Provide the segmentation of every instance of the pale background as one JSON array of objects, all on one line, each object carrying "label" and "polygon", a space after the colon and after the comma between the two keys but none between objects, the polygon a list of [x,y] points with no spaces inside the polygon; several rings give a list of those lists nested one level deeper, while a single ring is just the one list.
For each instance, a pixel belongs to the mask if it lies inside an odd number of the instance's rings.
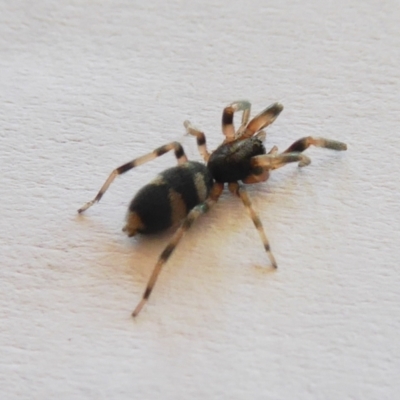
[{"label": "pale background", "polygon": [[[396,1],[199,1],[0,1],[0,129],[1,195],[0,385],[1,399],[393,399],[400,396],[400,194],[400,3]],[[300,170],[293,164],[273,174],[269,182],[248,188],[265,227],[280,270],[271,274],[259,238],[241,203],[227,193],[213,210],[193,227],[162,273],[147,307],[135,321],[129,316],[141,296],[155,262],[171,235],[130,240],[121,233],[126,207],[133,194],[160,170],[176,163],[171,154],[120,177],[98,205],[79,218],[75,210],[93,197],[112,169],[169,141],[181,139],[190,158],[200,160],[193,138],[185,137],[182,122],[187,118],[206,132],[210,149],[222,142],[220,126],[222,107],[242,97],[251,100],[254,114],[272,102],[281,101],[286,108],[269,131],[267,146],[278,145],[282,150],[300,136],[319,135],[347,142],[350,150],[340,153],[314,148],[306,152],[313,159],[311,166]]]}]

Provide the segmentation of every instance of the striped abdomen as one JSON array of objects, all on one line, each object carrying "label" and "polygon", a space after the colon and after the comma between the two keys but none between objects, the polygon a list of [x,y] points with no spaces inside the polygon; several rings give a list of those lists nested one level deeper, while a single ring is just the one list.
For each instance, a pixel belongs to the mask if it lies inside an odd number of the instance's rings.
[{"label": "striped abdomen", "polygon": [[140,233],[147,234],[159,232],[168,228],[179,222],[186,217],[190,210],[197,205],[203,202],[208,196],[213,184],[213,180],[211,175],[206,166],[197,162],[188,162],[181,165],[165,170],[155,179],[140,190],[133,199],[130,204],[127,216],[127,224],[123,230],[130,236]]}]

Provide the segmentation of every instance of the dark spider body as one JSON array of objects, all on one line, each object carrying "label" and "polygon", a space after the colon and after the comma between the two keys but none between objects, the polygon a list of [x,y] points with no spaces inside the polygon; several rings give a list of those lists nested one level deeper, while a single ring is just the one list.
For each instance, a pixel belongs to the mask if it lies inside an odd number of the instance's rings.
[{"label": "dark spider body", "polygon": [[214,151],[206,165],[196,162],[189,161],[179,166],[170,168],[162,172],[151,182],[138,191],[129,206],[127,217],[127,224],[123,230],[131,237],[137,233],[146,234],[158,233],[171,227],[182,221],[195,206],[202,203],[208,198],[214,182],[227,183],[243,180],[250,175],[260,173],[260,168],[251,166],[251,158],[255,156],[265,154],[266,150],[261,140],[255,137],[242,141],[223,144]]},{"label": "dark spider body", "polygon": [[[259,183],[267,180],[271,171],[297,161],[300,167],[310,164],[310,159],[301,153],[311,145],[340,151],[348,149],[346,144],[337,141],[309,136],[299,139],[280,154],[275,146],[267,153],[263,143],[266,134],[262,129],[272,123],[284,108],[276,102],[250,120],[250,103],[246,101],[237,101],[224,108],[222,119],[222,130],[226,140],[211,154],[207,150],[205,135],[185,120],[184,125],[188,133],[196,137],[198,149],[206,164],[188,160],[181,145],[177,142],[172,142],[116,168],[110,175],[94,199],[90,201],[77,211],[81,213],[100,200],[113,181],[115,177],[173,150],[179,166],[164,170],[152,181],[140,189],[129,205],[124,230],[129,237],[138,234],[150,234],[160,232],[181,222],[169,243],[159,257],[142,298],[132,315],[137,316],[150,295],[160,272],[183,236],[196,219],[208,211],[218,201],[226,182],[230,191],[241,199],[257,230],[273,267],[278,268],[261,222],[253,207],[243,184]],[[243,111],[241,125],[236,132],[233,123],[233,116],[236,111]]]},{"label": "dark spider body", "polygon": [[151,182],[140,189],[131,202],[129,206],[127,217],[127,224],[124,229],[131,237],[137,232],[143,234],[151,234],[160,232],[167,229],[180,222],[186,217],[190,210],[207,199],[209,195],[214,182],[208,169],[204,164],[190,161],[178,166],[170,168],[162,172]]},{"label": "dark spider body", "polygon": [[216,149],[210,156],[207,166],[216,182],[227,183],[242,181],[251,175],[260,173],[260,168],[252,166],[251,161],[252,157],[260,155],[266,154],[266,150],[261,140],[255,136],[241,141],[237,141],[225,143]]}]

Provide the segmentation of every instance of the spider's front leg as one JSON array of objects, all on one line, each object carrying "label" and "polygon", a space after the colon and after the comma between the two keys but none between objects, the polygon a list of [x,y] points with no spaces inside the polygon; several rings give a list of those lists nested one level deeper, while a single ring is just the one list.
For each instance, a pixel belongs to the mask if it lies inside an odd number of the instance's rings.
[{"label": "spider's front leg", "polygon": [[235,128],[233,123],[234,113],[239,111],[243,111],[242,117],[242,121],[241,126],[238,131],[239,132],[246,126],[250,116],[251,104],[250,102],[244,100],[238,101],[232,103],[228,106],[224,108],[222,116],[222,131],[226,138],[225,142],[230,142],[236,139],[236,133]]},{"label": "spider's front leg", "polygon": [[181,225],[177,230],[170,241],[161,254],[153,270],[153,271],[141,300],[133,312],[131,316],[136,317],[148,300],[156,282],[159,274],[165,264],[176,248],[183,236],[197,219],[202,215],[209,211],[209,210],[218,200],[223,190],[224,185],[220,183],[215,183],[208,198],[203,203],[196,206],[191,210]]},{"label": "spider's front leg", "polygon": [[347,150],[347,145],[343,142],[317,137],[307,136],[309,137],[304,137],[296,141],[287,149],[283,153],[301,152],[305,151],[308,147],[312,145],[316,147],[325,148],[338,151],[343,151]]},{"label": "spider's front leg", "polygon": [[264,246],[264,248],[267,253],[270,260],[272,266],[276,269],[277,265],[276,261],[271,251],[269,242],[264,230],[262,223],[260,219],[252,206],[251,201],[244,186],[240,185],[236,182],[232,183],[229,183],[229,190],[241,199],[253,222],[258,232]]},{"label": "spider's front leg", "polygon": [[188,161],[183,149],[180,143],[176,142],[172,142],[156,149],[152,152],[146,155],[142,156],[122,165],[114,170],[109,176],[99,191],[94,199],[88,202],[81,207],[78,211],[78,213],[82,213],[92,206],[94,203],[99,202],[102,197],[116,177],[136,167],[152,160],[172,150],[173,150],[179,166],[180,165]]},{"label": "spider's front leg", "polygon": [[279,103],[274,103],[266,108],[252,119],[245,127],[241,128],[241,135],[239,136],[240,140],[246,139],[253,136],[253,135],[274,122],[275,120],[283,110],[283,105]]},{"label": "spider's front leg", "polygon": [[261,155],[253,157],[250,164],[254,167],[260,167],[271,170],[282,167],[289,163],[295,162],[299,162],[299,167],[303,167],[309,165],[311,162],[310,158],[301,153],[312,145],[316,147],[325,148],[337,151],[343,151],[347,150],[347,145],[343,142],[317,137],[308,136],[300,139],[294,142],[290,147],[280,154],[277,155],[274,147],[269,154]]}]

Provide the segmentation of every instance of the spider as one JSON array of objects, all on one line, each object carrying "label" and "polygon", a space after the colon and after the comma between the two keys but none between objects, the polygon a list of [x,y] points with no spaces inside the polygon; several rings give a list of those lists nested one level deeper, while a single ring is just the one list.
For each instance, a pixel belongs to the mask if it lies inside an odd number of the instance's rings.
[{"label": "spider", "polygon": [[[266,181],[271,171],[297,161],[300,168],[310,164],[311,160],[301,153],[311,145],[318,147],[341,151],[347,149],[347,145],[342,142],[310,136],[299,139],[283,152],[279,153],[276,145],[267,153],[263,143],[267,134],[263,129],[274,122],[283,109],[282,104],[274,103],[265,109],[249,121],[251,106],[249,101],[236,101],[224,108],[222,116],[222,129],[225,139],[217,149],[210,153],[207,148],[205,135],[188,121],[183,122],[187,133],[196,137],[198,150],[206,164],[188,160],[180,143],[174,142],[161,146],[150,153],[135,159],[115,169],[107,179],[94,199],[83,205],[78,211],[80,214],[99,201],[117,176],[173,150],[177,161],[178,165],[163,171],[150,183],[141,188],[130,203],[126,218],[126,224],[123,230],[129,237],[136,235],[157,233],[180,223],[172,238],[159,257],[142,297],[132,314],[135,318],[148,300],[161,270],[172,254],[185,233],[199,217],[207,212],[218,200],[227,182],[230,192],[241,199],[257,230],[273,268],[278,268],[261,221],[253,208],[249,197],[243,184],[252,184]],[[237,132],[233,125],[234,112],[242,112],[241,124]]]}]

